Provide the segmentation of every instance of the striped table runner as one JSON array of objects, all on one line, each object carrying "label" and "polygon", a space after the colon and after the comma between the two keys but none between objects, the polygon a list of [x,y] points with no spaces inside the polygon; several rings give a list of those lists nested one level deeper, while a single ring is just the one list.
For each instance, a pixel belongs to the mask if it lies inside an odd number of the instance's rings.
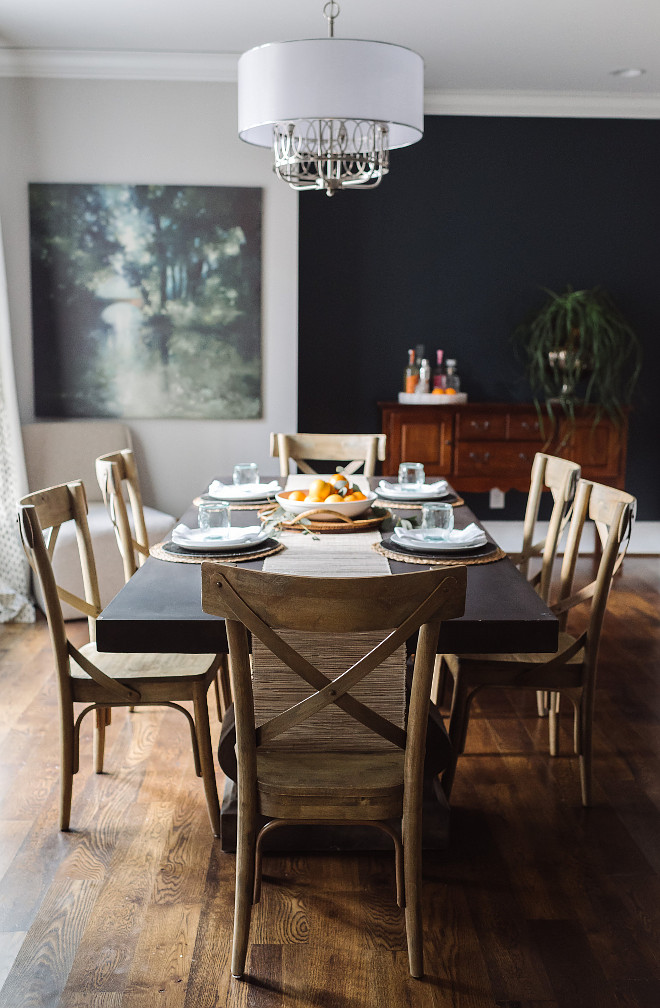
[{"label": "striped table runner", "polygon": [[[350,534],[322,534],[314,536],[297,532],[283,532],[278,539],[286,546],[286,550],[264,559],[263,569],[268,572],[330,577],[365,576],[388,575],[389,565],[386,558],[373,550],[372,545],[381,542],[380,532],[376,530]],[[313,478],[308,475],[297,474],[288,476],[286,490],[307,488]],[[357,484],[363,492],[369,492],[369,483],[365,477],[352,476],[350,481]]]}]

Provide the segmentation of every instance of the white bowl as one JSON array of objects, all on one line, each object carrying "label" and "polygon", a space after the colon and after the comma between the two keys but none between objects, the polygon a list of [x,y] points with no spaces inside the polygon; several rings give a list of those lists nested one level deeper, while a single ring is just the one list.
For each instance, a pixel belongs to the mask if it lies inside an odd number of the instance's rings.
[{"label": "white bowl", "polygon": [[377,498],[375,493],[369,492],[366,500],[339,502],[326,504],[325,502],[315,503],[310,503],[288,499],[288,494],[294,491],[286,491],[275,495],[280,506],[293,513],[298,514],[311,510],[318,510],[327,514],[335,512],[350,518],[356,517],[369,509]]}]

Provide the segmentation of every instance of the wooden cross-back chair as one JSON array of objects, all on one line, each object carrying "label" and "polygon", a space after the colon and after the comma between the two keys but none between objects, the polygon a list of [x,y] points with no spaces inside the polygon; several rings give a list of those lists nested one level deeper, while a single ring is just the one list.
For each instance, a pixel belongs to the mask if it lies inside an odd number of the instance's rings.
[{"label": "wooden cross-back chair", "polygon": [[[571,461],[539,452],[535,456],[531,471],[530,486],[524,518],[522,551],[517,554],[509,554],[509,558],[516,564],[544,601],[549,601],[554,565],[560,540],[570,518],[571,510],[581,470],[579,465]],[[546,536],[535,543],[534,539],[543,490],[550,490],[553,500],[553,505]],[[437,705],[444,696],[446,685],[446,668],[442,656],[438,656],[432,694],[432,699]],[[545,716],[556,705],[557,699],[548,697],[539,691],[537,698],[538,715]],[[529,565],[532,558],[541,558],[541,567],[530,578]]]},{"label": "wooden cross-back chair", "polygon": [[[443,655],[454,680],[449,732],[455,756],[464,751],[471,704],[476,694],[485,688],[532,689],[554,693],[571,701],[574,709],[574,749],[579,758],[582,804],[589,807],[592,799],[592,733],[600,636],[611,584],[626,552],[636,508],[636,499],[624,491],[579,479],[561,569],[558,599],[551,608],[560,618],[559,650],[554,654],[466,655]],[[592,521],[603,548],[595,579],[577,592],[572,589],[585,524]],[[568,612],[575,607],[589,601],[591,609],[584,629],[577,637],[566,632]],[[551,726],[551,756],[558,752],[558,706],[550,708]],[[456,760],[443,774],[443,788],[449,798],[456,765]]]},{"label": "wooden cross-back chair", "polygon": [[348,475],[355,473],[364,465],[363,475],[369,477],[374,475],[377,461],[385,461],[386,434],[341,434],[271,433],[270,446],[271,456],[280,458],[280,475],[283,479],[289,474],[289,459],[303,472],[312,475],[318,475],[317,471],[309,465],[307,460],[348,462],[343,471]]},{"label": "wooden cross-back chair", "polygon": [[[203,779],[209,815],[214,834],[219,836],[220,816],[208,719],[207,691],[215,676],[218,660],[216,655],[142,654],[101,653],[97,651],[95,640],[95,622],[101,611],[95,563],[87,520],[87,504],[83,482],[73,481],[29,494],[19,502],[19,527],[25,552],[42,588],[58,680],[60,708],[61,776],[60,795],[60,829],[69,829],[73,779],[79,768],[79,739],[81,722],[88,712],[95,711],[95,769],[99,774],[103,769],[105,734],[112,707],[169,706],[183,712],[189,723],[196,774]],[[50,560],[60,528],[70,521],[75,526],[85,597],[80,598],[57,585]],[[68,638],[61,608],[62,599],[88,618],[90,642],[78,649]],[[192,700],[194,717],[181,703]],[[86,705],[77,715],[75,705]]]},{"label": "wooden cross-back chair", "polygon": [[[124,569],[124,575],[126,582],[145,561],[149,555],[149,545],[135,456],[131,449],[123,449],[98,457],[95,463],[97,479],[105,505],[113,524]],[[126,488],[134,529],[131,526],[123,487]]]},{"label": "wooden cross-back chair", "polygon": [[[244,973],[252,903],[260,899],[261,838],[276,826],[322,822],[381,826],[396,841],[397,902],[405,907],[410,973],[417,977],[423,973],[421,903],[421,833],[422,781],[431,679],[441,621],[463,614],[467,571],[464,567],[371,578],[315,578],[262,573],[207,561],[202,566],[202,608],[227,620],[236,725],[238,777],[238,827],[234,935],[231,972],[238,978]],[[400,695],[398,723],[375,708],[383,688],[363,679],[377,675],[389,661],[395,663]],[[419,629],[407,721],[405,717],[405,641]],[[280,705],[264,713],[259,700],[269,701],[282,683]],[[260,662],[270,662],[265,688],[258,692]],[[287,677],[303,680],[301,694],[289,688]],[[271,820],[256,835],[258,814]],[[344,721],[355,726],[357,739],[345,732]],[[401,824],[402,839],[387,821],[394,819]],[[344,660],[335,673],[328,673],[338,655]],[[248,630],[253,640],[252,665],[250,660]],[[315,719],[328,717],[325,729]]]},{"label": "wooden cross-back chair", "polygon": [[[133,450],[123,449],[98,457],[95,463],[97,479],[105,505],[113,525],[123,565],[125,581],[128,581],[149,556],[149,544],[137,467]],[[231,702],[231,695],[227,655],[221,654],[218,659],[218,671],[214,681],[214,687],[218,717],[220,721]]]}]

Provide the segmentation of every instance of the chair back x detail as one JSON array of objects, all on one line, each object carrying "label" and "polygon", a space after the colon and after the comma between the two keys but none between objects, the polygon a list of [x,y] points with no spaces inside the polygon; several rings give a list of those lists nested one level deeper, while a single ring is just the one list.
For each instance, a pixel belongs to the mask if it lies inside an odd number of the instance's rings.
[{"label": "chair back x detail", "polygon": [[355,473],[360,467],[364,466],[363,474],[368,477],[374,476],[377,461],[385,460],[386,434],[299,434],[271,433],[270,444],[271,456],[280,458],[280,478],[287,478],[290,458],[302,472],[312,475],[319,475],[307,460],[322,461],[335,461],[347,463],[343,471],[348,475]]},{"label": "chair back x detail", "polygon": [[[281,824],[322,822],[379,826],[393,837],[396,853],[398,905],[405,904],[410,970],[414,977],[423,973],[421,910],[421,828],[422,782],[431,679],[441,621],[463,614],[467,571],[463,567],[370,578],[315,578],[263,573],[206,561],[202,566],[202,606],[204,611],[226,618],[236,723],[239,804],[234,935],[232,975],[242,976],[249,938],[251,904],[259,899],[261,844],[264,835]],[[403,699],[405,687],[405,654],[399,649],[418,632],[407,719],[393,720],[371,704],[368,688],[358,697],[359,687],[399,652],[399,683]],[[248,632],[260,643],[252,649],[258,666],[262,649],[282,664],[271,664],[273,689],[277,689],[282,665],[302,680],[306,688],[268,716],[255,710],[255,682],[259,682],[258,668],[252,669]],[[353,720],[358,730],[352,747],[314,719],[334,713]],[[329,676],[325,665],[310,660],[309,653],[343,655],[344,644],[351,655],[343,671]],[[305,739],[298,732],[305,722],[316,727]],[[364,730],[378,738],[377,746],[365,745]],[[258,814],[271,820],[256,835]],[[401,824],[393,830],[391,819]]]}]

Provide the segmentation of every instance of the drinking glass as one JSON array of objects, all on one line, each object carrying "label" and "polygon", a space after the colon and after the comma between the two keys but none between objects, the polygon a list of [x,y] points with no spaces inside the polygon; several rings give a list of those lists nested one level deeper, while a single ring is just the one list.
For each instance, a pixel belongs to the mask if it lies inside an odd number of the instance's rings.
[{"label": "drinking glass", "polygon": [[233,474],[233,483],[238,486],[248,484],[257,484],[259,481],[259,475],[257,463],[252,462],[250,463],[242,463],[234,465]]},{"label": "drinking glass", "polygon": [[400,464],[398,472],[398,483],[402,489],[418,490],[424,485],[425,479],[425,473],[423,464],[419,463],[404,462]]},{"label": "drinking glass", "polygon": [[454,513],[452,505],[448,503],[430,503],[424,505],[422,509],[422,520],[421,527],[430,538],[445,539],[454,528]]},{"label": "drinking glass", "polygon": [[229,507],[226,503],[218,501],[201,501],[198,507],[198,527],[203,530],[207,531],[215,537],[222,538],[226,537],[230,524],[230,516]]}]

